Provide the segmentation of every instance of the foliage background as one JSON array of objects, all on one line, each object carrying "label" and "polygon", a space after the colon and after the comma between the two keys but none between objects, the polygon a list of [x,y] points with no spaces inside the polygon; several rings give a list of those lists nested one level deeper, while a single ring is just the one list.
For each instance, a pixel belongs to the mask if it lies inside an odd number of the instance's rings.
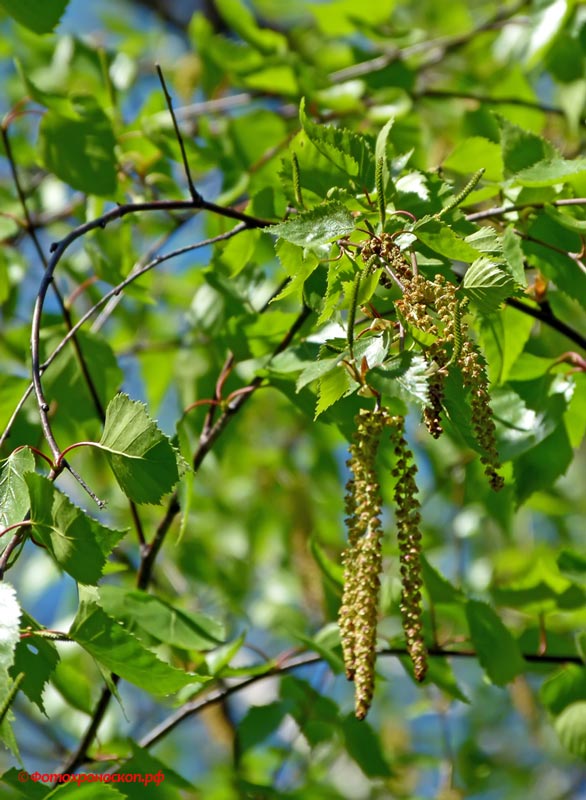
[{"label": "foliage background", "polygon": [[[121,202],[190,200],[180,152],[153,64],[160,63],[174,99],[197,189],[209,201],[267,220],[279,221],[292,201],[289,147],[300,148],[299,103],[305,97],[310,118],[376,137],[391,116],[389,201],[420,216],[437,211],[481,167],[485,175],[462,209],[509,238],[502,267],[518,281],[486,288],[496,310],[475,315],[471,324],[488,360],[507,487],[493,496],[466,438],[466,422],[457,408],[447,437],[433,443],[422,428],[418,404],[411,402],[407,433],[416,455],[424,523],[426,636],[444,654],[432,657],[429,681],[416,687],[405,660],[398,609],[400,589],[390,487],[383,481],[386,530],[377,692],[367,722],[354,720],[352,690],[342,674],[336,629],[348,439],[361,397],[344,397],[315,422],[316,382],[296,394],[294,381],[324,340],[344,336],[348,299],[332,295],[332,312],[324,325],[309,316],[277,365],[266,363],[296,322],[303,300],[317,308],[326,290],[324,266],[279,302],[267,305],[286,275],[304,270],[302,261],[275,258],[274,237],[250,227],[232,239],[178,256],[142,277],[85,328],[79,339],[105,407],[119,389],[143,403],[188,462],[200,451],[197,474],[184,467],[176,501],[133,507],[116,483],[104,454],[90,448],[71,450],[69,461],[108,507],[100,511],[66,471],[58,477],[58,487],[105,526],[127,533],[112,551],[99,582],[101,607],[164,661],[209,679],[205,684],[189,683],[165,697],[156,696],[162,678],[151,663],[119,684],[119,700],[104,701],[104,681],[114,669],[104,645],[97,656],[80,632],[79,602],[91,598],[85,565],[100,555],[82,548],[68,564],[28,538],[6,576],[26,614],[19,624],[78,635],[78,644],[35,636],[20,640],[15,663],[2,661],[3,677],[26,676],[4,723],[2,797],[43,796],[51,787],[17,782],[17,769],[52,773],[67,764],[85,771],[165,772],[160,796],[247,797],[500,797],[585,797],[586,709],[584,698],[584,476],[586,281],[581,259],[584,205],[545,205],[585,196],[584,132],[586,12],[579,2],[407,4],[384,2],[287,3],[255,0],[251,17],[237,0],[205,4],[198,11],[162,3],[55,3],[65,13],[52,34],[30,31],[48,12],[25,6],[19,26],[17,4],[2,0],[3,153],[0,176],[1,418],[3,430],[31,376],[29,346],[33,307],[51,244]],[[126,217],[77,241],[60,263],[55,280],[74,321],[144,258],[227,233],[236,223],[220,214],[169,209]],[[62,446],[101,438],[103,425],[71,349],[44,376],[54,433]],[[311,152],[300,162],[304,201],[317,206],[333,186],[353,189],[347,173]],[[211,406],[193,404],[213,397],[229,351],[235,359],[221,396],[249,387],[215,441],[201,451]],[[33,397],[16,418],[2,456],[24,444],[48,450]],[[44,354],[63,338],[68,320],[50,291],[40,329]],[[422,265],[462,272],[463,262],[429,238],[417,244]],[[472,631],[467,614],[474,600],[488,602],[505,626]],[[458,210],[447,221],[461,241],[476,228]],[[36,500],[39,518],[45,497],[38,482],[17,521]],[[138,788],[125,784],[100,791],[131,797]],[[90,639],[111,624],[94,615]],[[137,585],[166,603],[153,605],[135,590]],[[510,294],[529,311],[498,304]],[[7,618],[12,614],[10,592],[0,595]],[[100,721],[99,731],[84,740],[92,719]],[[169,724],[178,709],[187,715],[177,727]],[[152,744],[158,723],[169,729]],[[270,384],[256,390],[257,374]],[[508,215],[498,208],[523,205]]]}]

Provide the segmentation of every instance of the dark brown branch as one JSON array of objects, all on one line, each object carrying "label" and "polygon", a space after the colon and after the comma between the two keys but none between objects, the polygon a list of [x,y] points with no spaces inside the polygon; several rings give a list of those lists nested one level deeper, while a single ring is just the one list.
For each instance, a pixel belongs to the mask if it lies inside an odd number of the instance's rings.
[{"label": "dark brown branch", "polygon": [[[144,545],[141,550],[141,561],[137,578],[137,588],[146,589],[150,583],[155,561],[174,520],[180,509],[178,494],[175,490],[168,502],[165,514],[150,545]],[[202,436],[193,460],[194,471],[197,471],[213,444],[227,426],[230,420],[262,383],[262,378],[256,378],[248,385],[249,391],[238,394],[210,430],[207,436]],[[79,746],[62,768],[62,774],[71,772],[87,761],[87,752],[96,735],[112,695],[108,687],[105,687],[95,711],[90,725]],[[286,348],[312,312],[305,306],[287,333],[273,352],[274,357]],[[268,301],[260,312],[268,308]]]},{"label": "dark brown branch", "polygon": [[222,207],[205,201],[151,201],[120,205],[99,217],[72,230],[63,240],[51,246],[52,256],[48,263],[39,288],[33,314],[31,335],[32,377],[44,435],[56,462],[59,458],[60,449],[53,434],[48,414],[49,408],[42,386],[39,346],[42,312],[48,288],[52,283],[55,269],[66,251],[73,242],[98,227],[105,228],[108,224],[129,214],[148,211],[192,210],[196,211],[205,210],[243,222],[248,227],[264,227],[274,223],[245,214],[235,209]]},{"label": "dark brown branch", "polygon": [[164,94],[169,112],[171,117],[175,133],[180,149],[185,174],[190,194],[194,203],[199,204],[204,200],[195,187],[186,153],[184,141],[180,131],[175,113],[173,107],[172,99],[167,86],[161,67],[157,63],[156,69]]},{"label": "dark brown branch", "polygon": [[582,348],[586,350],[586,337],[576,331],[554,315],[551,309],[546,305],[542,305],[538,307],[531,306],[524,302],[516,298],[507,298],[506,304],[542,322],[557,331]]},{"label": "dark brown branch", "polygon": [[[212,690],[205,695],[187,703],[157,726],[139,742],[141,747],[149,748],[166,736],[184,720],[261,681],[285,674],[300,667],[319,663],[323,660],[321,656],[311,653],[306,653],[294,657],[284,663],[279,663],[262,674],[249,677],[236,684]],[[534,663],[555,665],[574,664],[583,665],[582,659],[576,655],[554,655],[529,653],[522,656],[527,663]],[[428,648],[429,657],[477,659],[477,653],[472,650],[460,650],[454,651],[439,647]],[[378,652],[379,656],[403,657],[408,655],[406,648],[388,648]]]}]

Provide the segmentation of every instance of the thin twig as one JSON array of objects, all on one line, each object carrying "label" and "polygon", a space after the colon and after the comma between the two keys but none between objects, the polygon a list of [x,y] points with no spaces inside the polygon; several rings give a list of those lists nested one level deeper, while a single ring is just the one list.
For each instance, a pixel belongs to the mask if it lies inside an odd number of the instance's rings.
[{"label": "thin twig", "polygon": [[[139,743],[142,748],[149,748],[166,736],[184,720],[224,700],[231,695],[240,692],[261,681],[287,673],[297,668],[315,664],[323,660],[321,656],[311,653],[304,653],[284,662],[278,663],[266,672],[252,676],[230,686],[212,690],[205,695],[187,703],[150,731]],[[574,655],[558,655],[529,653],[522,656],[525,662],[558,665],[583,663],[581,657]],[[477,659],[478,655],[475,650],[450,650],[439,647],[428,648],[429,657]],[[379,652],[378,656],[387,656],[402,657],[407,655],[406,648],[388,648]]]},{"label": "thin twig", "polygon": [[0,560],[0,580],[2,579],[7,568],[10,557],[14,551],[24,540],[24,535],[22,532],[18,531],[12,538],[2,553]]},{"label": "thin twig", "polygon": [[[534,203],[510,204],[494,207],[477,212],[471,213],[466,215],[466,221],[473,222],[487,219],[504,215],[511,212],[522,211],[530,209],[538,210],[543,209],[546,203],[542,202]],[[586,197],[580,197],[578,198],[565,198],[554,200],[547,204],[555,207],[574,206],[586,206]]]},{"label": "thin twig", "polygon": [[174,129],[180,149],[186,178],[191,196],[195,204],[201,204],[204,200],[195,187],[191,173],[183,139],[179,128],[173,107],[172,100],[160,65],[156,63],[156,69],[165,97],[168,109],[172,119]]},{"label": "thin twig", "polygon": [[[90,308],[64,337],[47,358],[40,367],[42,375],[64,348],[71,338],[100,308],[119,295],[126,287],[146,273],[162,263],[183,254],[230,238],[245,229],[246,225],[242,224],[222,234],[169,252],[156,257],[138,270],[134,271],[123,281],[112,289]],[[18,413],[34,389],[32,382],[25,391],[0,438],[0,446],[5,442],[9,435],[11,428]]]},{"label": "thin twig", "polygon": [[[146,589],[151,580],[154,563],[175,518],[180,509],[178,494],[176,490],[169,499],[165,514],[158,527],[152,542],[142,548],[141,561],[137,578],[137,588]],[[227,426],[230,420],[260,385],[263,379],[259,377],[249,383],[249,391],[238,395],[219,418],[206,437],[201,438],[193,459],[194,471],[197,471],[213,444]],[[87,760],[87,752],[93,741],[108,707],[112,695],[109,688],[105,687],[93,715],[92,720],[80,744],[61,769],[63,774],[73,771]],[[273,358],[285,349],[310,315],[311,309],[304,307],[291,327],[273,352]],[[267,301],[261,312],[269,307]]]},{"label": "thin twig", "polygon": [[427,62],[421,66],[420,70],[435,64],[447,54],[456,50],[467,44],[479,34],[502,27],[510,22],[512,17],[520,11],[527,4],[527,0],[523,0],[509,9],[500,9],[495,16],[474,28],[466,33],[442,37],[436,40],[420,42],[403,48],[396,47],[378,56],[336,71],[330,74],[330,80],[335,83],[339,83],[364,76],[381,70],[393,63],[400,60],[406,60],[414,56],[436,51],[436,55],[431,56]]},{"label": "thin twig", "polygon": [[52,254],[40,284],[33,313],[31,335],[32,377],[44,435],[55,460],[58,460],[60,450],[53,433],[48,413],[49,405],[43,391],[41,379],[40,351],[39,347],[42,311],[48,288],[52,283],[55,269],[66,251],[72,243],[90,231],[98,228],[103,228],[111,222],[132,213],[160,210],[207,210],[217,214],[242,221],[248,227],[264,227],[273,223],[246,214],[231,208],[225,208],[204,201],[200,202],[191,201],[150,201],[121,205],[97,218],[77,227],[58,243],[51,246]]},{"label": "thin twig", "polygon": [[[46,256],[38,238],[28,206],[27,199],[21,184],[12,149],[10,138],[8,134],[8,120],[0,126],[1,135],[14,184],[26,221],[26,230],[34,246],[38,256],[45,270],[48,264]],[[72,343],[83,377],[95,407],[99,415],[104,419],[104,412],[96,386],[90,374],[89,369],[78,340],[74,336]],[[71,331],[72,323],[70,312],[58,287],[53,282],[52,289],[59,305],[67,328]]]}]

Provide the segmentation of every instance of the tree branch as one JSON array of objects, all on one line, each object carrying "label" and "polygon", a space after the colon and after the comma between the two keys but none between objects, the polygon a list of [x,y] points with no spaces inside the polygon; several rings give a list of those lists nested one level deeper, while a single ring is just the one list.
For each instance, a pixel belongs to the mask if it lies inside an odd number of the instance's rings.
[{"label": "tree branch", "polygon": [[[285,674],[300,667],[316,664],[323,660],[322,656],[311,653],[304,653],[272,667],[260,675],[254,675],[230,686],[214,689],[205,695],[187,703],[154,728],[140,740],[139,745],[148,749],[167,735],[186,719],[261,681]],[[576,655],[555,655],[527,653],[522,658],[529,663],[534,663],[555,665],[574,664],[583,665],[582,659]],[[440,647],[432,647],[427,650],[430,657],[476,659],[478,656],[475,650],[450,650]],[[378,656],[390,656],[399,657],[408,656],[406,648],[389,648],[379,651]]]},{"label": "tree branch", "polygon": [[525,314],[529,315],[542,322],[563,335],[583,349],[586,349],[586,337],[580,334],[554,315],[550,307],[543,305],[537,308],[531,306],[516,298],[508,298],[505,302],[509,306],[518,310]]},{"label": "tree branch", "polygon": [[[141,549],[141,561],[137,577],[137,587],[143,590],[147,588],[151,579],[155,561],[180,507],[177,490],[175,491],[168,502],[165,514],[150,545],[144,545]],[[248,385],[249,391],[238,394],[219,418],[207,435],[200,438],[200,442],[193,459],[193,469],[197,471],[213,444],[225,429],[231,419],[262,383],[262,378],[256,378]],[[61,768],[61,773],[65,774],[73,771],[87,760],[87,752],[96,735],[112,695],[109,688],[105,686],[87,731],[77,749]],[[291,327],[273,352],[273,358],[286,348],[312,312],[308,307],[304,307]],[[268,308],[267,302],[260,313]]]}]

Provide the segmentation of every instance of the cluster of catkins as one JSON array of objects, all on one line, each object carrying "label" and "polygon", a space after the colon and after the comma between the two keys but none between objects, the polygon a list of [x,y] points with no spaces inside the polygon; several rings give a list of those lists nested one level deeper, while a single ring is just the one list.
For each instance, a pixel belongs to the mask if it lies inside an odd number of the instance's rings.
[{"label": "cluster of catkins", "polygon": [[395,464],[392,473],[395,479],[395,499],[402,582],[401,610],[408,651],[412,659],[416,679],[423,680],[426,670],[426,657],[421,614],[421,590],[422,584],[420,563],[421,535],[419,531],[420,516],[415,479],[416,467],[404,436],[404,418],[391,416],[385,408],[364,409],[357,414],[348,464],[352,476],[347,485],[346,502],[348,545],[342,556],[344,568],[344,590],[339,615],[339,621],[346,674],[355,684],[355,711],[357,718],[364,719],[370,706],[374,688],[379,589],[382,564],[381,496],[376,467],[376,457],[383,430],[388,429],[394,446]]},{"label": "cluster of catkins", "polygon": [[487,376],[483,359],[475,343],[469,338],[467,324],[462,318],[467,300],[457,297],[458,287],[438,274],[433,281],[420,274],[414,274],[400,250],[388,234],[372,238],[363,249],[362,256],[365,262],[376,257],[379,264],[385,264],[401,287],[403,297],[394,304],[405,323],[432,336],[434,341],[426,349],[424,355],[430,366],[428,377],[428,402],[424,412],[424,421],[431,435],[438,438],[443,431],[441,420],[445,381],[452,366],[459,370],[464,388],[469,391],[474,434],[482,452],[481,460],[491,486],[496,492],[503,487],[503,477],[498,473],[499,461],[496,445],[496,432],[491,410]]},{"label": "cluster of catkins", "polygon": [[[355,684],[355,713],[360,720],[366,716],[373,696],[380,577],[382,566],[381,543],[381,497],[375,462],[383,431],[389,430],[395,458],[392,474],[395,480],[394,496],[402,588],[401,613],[407,648],[417,680],[424,680],[427,667],[427,653],[423,636],[421,594],[422,585],[420,559],[421,550],[420,515],[415,476],[417,469],[405,438],[403,417],[390,415],[386,409],[378,407],[373,410],[363,410],[357,415],[348,464],[352,476],[347,485],[346,503],[348,546],[343,554],[344,588],[339,621],[346,674]],[[488,383],[483,359],[476,345],[469,339],[467,326],[462,318],[465,302],[457,296],[457,287],[438,274],[433,280],[414,273],[390,235],[374,237],[363,247],[362,257],[367,264],[384,265],[383,281],[391,280],[400,287],[403,296],[394,304],[403,323],[425,333],[430,343],[423,352],[428,363],[428,400],[424,413],[425,424],[434,438],[441,436],[445,379],[453,366],[459,370],[464,388],[469,391],[474,433],[483,454],[481,459],[491,486],[495,491],[503,487],[503,480],[500,474],[494,423],[489,402]]]}]

